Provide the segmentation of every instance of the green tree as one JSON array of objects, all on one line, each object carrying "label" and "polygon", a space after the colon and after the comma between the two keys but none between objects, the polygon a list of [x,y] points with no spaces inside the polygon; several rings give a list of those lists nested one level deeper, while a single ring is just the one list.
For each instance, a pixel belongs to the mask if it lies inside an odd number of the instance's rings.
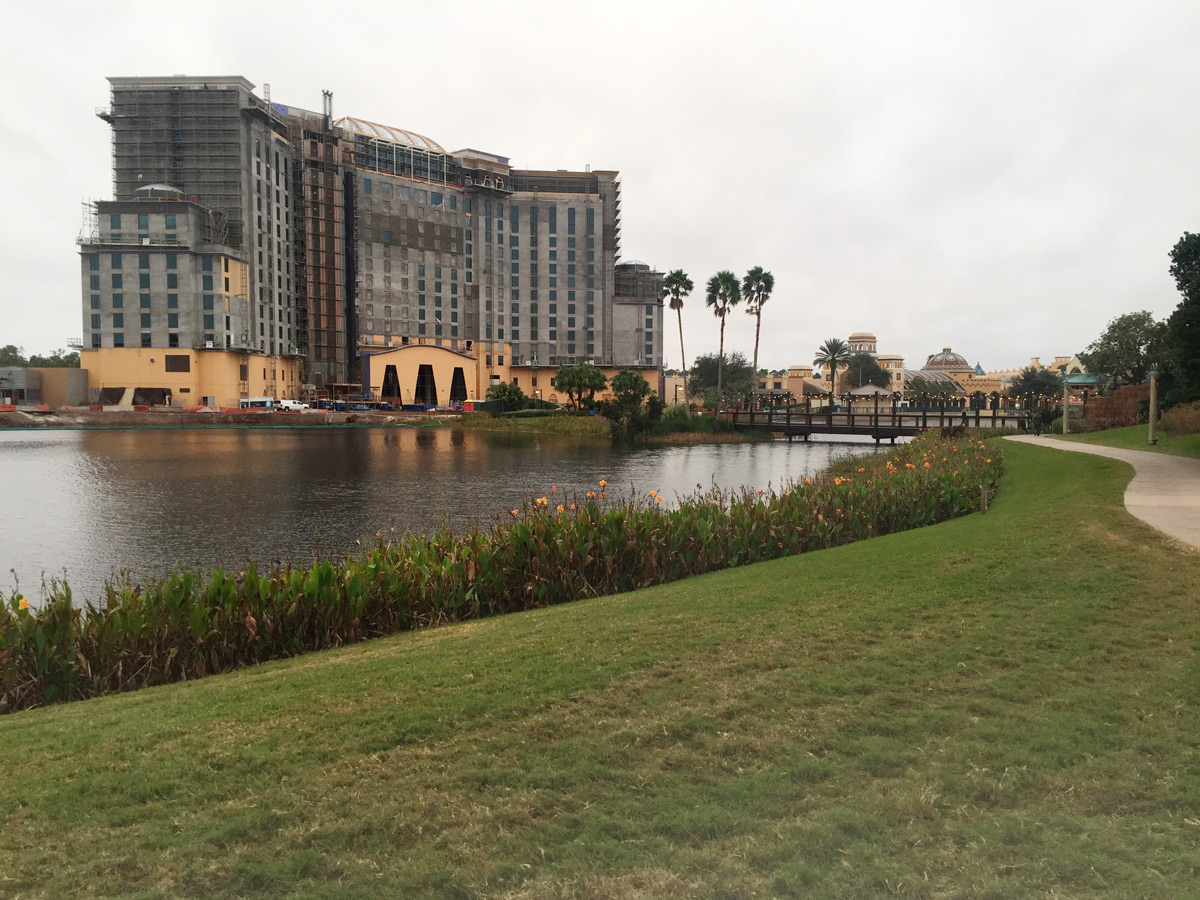
[{"label": "green tree", "polygon": [[774,287],[773,275],[765,270],[760,266],[755,266],[744,276],[741,288],[742,293],[747,302],[746,313],[756,318],[755,342],[752,363],[753,371],[758,372],[758,355],[762,308],[769,299]]},{"label": "green tree", "polygon": [[500,382],[490,385],[485,397],[489,401],[502,401],[505,410],[520,410],[526,408],[528,401],[523,391],[516,382]]},{"label": "green tree", "polygon": [[1008,389],[1008,396],[1012,398],[1020,398],[1029,403],[1048,398],[1056,398],[1063,392],[1061,376],[1048,369],[1038,369],[1031,367],[1026,367],[1020,374],[1013,379]]},{"label": "green tree", "polygon": [[829,338],[819,347],[812,365],[824,367],[829,373],[831,386],[830,395],[832,401],[836,396],[836,384],[837,370],[847,362],[850,356],[848,344],[839,338]]},{"label": "green tree", "polygon": [[720,320],[720,340],[719,344],[716,410],[719,415],[722,395],[722,371],[724,358],[723,343],[724,331],[727,314],[740,302],[741,298],[738,280],[731,271],[723,270],[715,275],[707,282],[706,305],[712,308],[715,314]]},{"label": "green tree", "polygon": [[0,366],[9,367],[23,367],[27,365],[27,361],[23,354],[23,349],[14,345],[6,345],[0,348]]},{"label": "green tree", "polygon": [[591,404],[594,400],[595,393],[604,389],[608,382],[601,369],[591,364],[584,363],[559,368],[552,381],[553,386],[558,390],[566,393],[575,408],[579,409],[584,403]]},{"label": "green tree", "polygon": [[1121,315],[1111,320],[1104,332],[1078,356],[1092,374],[1107,376],[1116,384],[1137,384],[1145,381],[1152,366],[1165,364],[1169,337],[1166,322],[1157,322],[1148,310]]},{"label": "green tree", "polygon": [[692,396],[702,399],[705,407],[715,410],[718,387],[718,376],[723,375],[723,391],[728,396],[742,397],[750,395],[755,383],[753,372],[749,363],[742,353],[735,351],[720,362],[715,354],[704,354],[696,358],[688,378],[688,383]]},{"label": "green tree", "polygon": [[622,369],[612,378],[613,399],[597,405],[601,413],[612,422],[615,432],[626,437],[633,437],[643,433],[661,417],[663,406],[661,399],[653,394],[650,384],[641,375]]},{"label": "green tree", "polygon": [[1185,400],[1200,395],[1200,234],[1185,233],[1170,252],[1172,263],[1169,270],[1182,296],[1181,301],[1167,321],[1168,332],[1175,363],[1175,376],[1180,380],[1178,400]]},{"label": "green tree", "polygon": [[57,368],[78,368],[80,364],[80,355],[78,351],[67,352],[62,349],[58,349],[48,356],[30,355],[28,365],[32,367]]},{"label": "green tree", "polygon": [[857,388],[868,384],[883,388],[890,388],[892,381],[891,375],[880,365],[875,357],[866,353],[858,353],[849,357],[846,364],[847,370],[847,383],[852,388]]},{"label": "green tree", "polygon": [[[694,288],[692,281],[682,269],[676,269],[668,273],[663,279],[662,294],[663,299],[669,299],[669,308],[677,313],[681,356],[681,370],[686,374],[687,368],[683,338],[681,314],[684,298],[688,296]],[[690,403],[687,387],[687,378],[684,378],[685,410],[689,409]]]}]

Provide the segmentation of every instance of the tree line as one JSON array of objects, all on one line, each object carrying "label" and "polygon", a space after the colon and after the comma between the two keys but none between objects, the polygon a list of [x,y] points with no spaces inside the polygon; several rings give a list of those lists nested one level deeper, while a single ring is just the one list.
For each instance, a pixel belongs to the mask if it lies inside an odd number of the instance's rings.
[{"label": "tree line", "polygon": [[1128,313],[1112,319],[1100,336],[1078,355],[1090,373],[1098,375],[1111,386],[1143,383],[1154,370],[1160,379],[1162,402],[1164,408],[1200,399],[1200,234],[1185,232],[1169,253],[1170,262],[1169,271],[1180,294],[1180,300],[1175,310],[1164,320],[1156,320],[1152,313],[1145,310]]},{"label": "tree line", "polygon": [[11,344],[0,346],[0,367],[64,368],[78,368],[80,364],[80,355],[78,351],[69,352],[59,349],[48,355],[32,354],[26,358],[23,348]]}]

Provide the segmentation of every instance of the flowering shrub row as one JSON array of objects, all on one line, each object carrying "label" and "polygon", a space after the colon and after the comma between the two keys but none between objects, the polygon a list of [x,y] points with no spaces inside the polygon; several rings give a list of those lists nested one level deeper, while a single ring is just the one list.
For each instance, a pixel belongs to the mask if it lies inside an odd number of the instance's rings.
[{"label": "flowering shrub row", "polygon": [[387,540],[382,536],[358,558],[260,572],[251,566],[239,574],[216,569],[207,578],[181,573],[144,585],[109,585],[102,606],[73,606],[68,585],[57,583],[50,601],[35,609],[18,592],[0,607],[0,712],[188,679],[401,631],[626,591],[730,567],[759,562],[939,522],[978,509],[981,484],[992,492],[1000,472],[998,450],[972,440],[955,441],[928,435],[890,452],[844,464],[827,475],[790,484],[776,491],[701,492],[671,505],[656,490],[640,497],[610,498],[605,481],[582,497],[565,498],[555,489],[509,512],[494,528]]}]

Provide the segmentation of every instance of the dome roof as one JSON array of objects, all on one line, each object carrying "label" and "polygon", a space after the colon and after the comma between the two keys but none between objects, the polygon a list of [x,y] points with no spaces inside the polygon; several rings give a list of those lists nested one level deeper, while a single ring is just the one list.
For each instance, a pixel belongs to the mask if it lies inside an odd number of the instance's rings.
[{"label": "dome roof", "polygon": [[945,347],[942,351],[929,357],[922,370],[952,371],[973,373],[975,370],[964,357],[952,351],[949,347]]}]

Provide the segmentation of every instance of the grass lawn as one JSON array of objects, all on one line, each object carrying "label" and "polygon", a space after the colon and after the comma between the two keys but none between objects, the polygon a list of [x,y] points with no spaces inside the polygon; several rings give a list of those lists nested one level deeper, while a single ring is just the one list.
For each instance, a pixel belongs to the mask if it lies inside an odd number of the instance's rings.
[{"label": "grass lawn", "polygon": [[1104,431],[1066,435],[1056,434],[1052,436],[1059,439],[1115,447],[1123,449],[1142,450],[1195,458],[1200,458],[1200,434],[1174,436],[1165,434],[1159,429],[1157,443],[1151,447],[1148,442],[1148,425],[1135,425],[1122,428],[1109,429]]},{"label": "grass lawn", "polygon": [[1008,444],[1005,481],[988,515],[615,597],[391,638],[209,679],[1,717],[0,897],[275,898],[743,898],[758,897],[1083,898],[1196,896],[1200,861],[1200,556],[1175,549],[1120,508],[1130,468],[1112,460]]}]

